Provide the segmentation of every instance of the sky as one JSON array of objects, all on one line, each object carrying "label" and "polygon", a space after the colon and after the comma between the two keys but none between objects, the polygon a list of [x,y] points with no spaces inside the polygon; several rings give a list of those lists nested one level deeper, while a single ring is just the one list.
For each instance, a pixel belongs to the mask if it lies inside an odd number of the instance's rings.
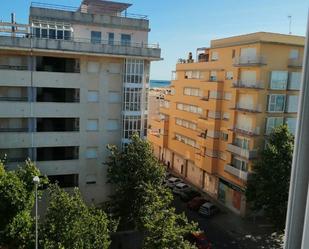
[{"label": "sky", "polygon": [[[292,23],[291,28],[292,34],[299,35],[305,35],[306,31],[307,19],[309,4],[309,0],[189,0],[124,0],[118,2],[128,2],[134,5],[128,9],[129,13],[149,15],[151,31],[149,35],[149,43],[159,43],[162,50],[163,61],[153,62],[151,68],[151,79],[166,80],[171,80],[171,73],[175,68],[176,63],[179,58],[186,58],[189,52],[195,54],[196,48],[209,46],[211,40],[214,39],[260,31],[273,32],[288,34],[289,30],[289,22],[288,15],[292,16]],[[10,19],[10,13],[15,11],[17,22],[22,23],[27,23],[28,19],[30,0],[0,0],[0,20],[7,21]],[[70,6],[79,6],[81,0],[36,0],[45,3],[58,4]]]}]

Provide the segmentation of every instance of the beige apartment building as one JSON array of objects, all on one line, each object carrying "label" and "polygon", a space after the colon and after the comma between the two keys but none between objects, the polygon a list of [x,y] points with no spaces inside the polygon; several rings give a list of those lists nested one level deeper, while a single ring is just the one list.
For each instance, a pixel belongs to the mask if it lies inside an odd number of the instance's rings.
[{"label": "beige apartment building", "polygon": [[246,207],[245,191],[247,181],[254,170],[253,165],[254,161],[258,159],[258,150],[263,148],[269,134],[273,128],[286,122],[291,132],[295,133],[302,64],[302,58],[304,50],[304,37],[272,33],[259,32],[250,34],[220,39],[212,40],[210,47],[197,49],[196,62],[191,57],[187,60],[179,60],[173,75],[172,85],[169,92],[162,101],[159,115],[150,118],[150,129],[148,133],[148,138],[153,144],[155,153],[167,166],[238,214],[245,215]]},{"label": "beige apartment building", "polygon": [[121,146],[129,142],[130,136],[137,131],[141,137],[146,136],[147,126],[147,99],[149,84],[150,63],[154,60],[160,60],[161,51],[158,45],[148,44],[149,22],[147,16],[128,14],[127,9],[132,5],[124,3],[96,0],[83,0],[80,6],[76,8],[56,5],[33,3],[30,8],[29,24],[17,24],[13,18],[12,22],[0,22],[0,158],[7,154],[7,167],[13,169],[28,157],[35,161],[42,173],[48,175],[51,181],[57,181],[63,187],[79,187],[88,202],[101,203],[111,191],[106,182],[106,166],[102,163],[107,160],[108,152],[106,147],[109,143]]}]

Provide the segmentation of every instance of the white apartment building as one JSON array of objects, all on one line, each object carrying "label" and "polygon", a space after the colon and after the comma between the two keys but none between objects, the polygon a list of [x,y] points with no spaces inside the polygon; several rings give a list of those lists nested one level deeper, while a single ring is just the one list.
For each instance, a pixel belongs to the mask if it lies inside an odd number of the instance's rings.
[{"label": "white apartment building", "polygon": [[48,175],[51,181],[56,181],[63,187],[79,187],[86,201],[97,204],[103,201],[110,191],[106,181],[106,161],[108,154],[106,147],[109,143],[121,146],[129,141],[130,136],[137,131],[141,137],[146,136],[147,124],[147,99],[149,84],[150,61],[160,60],[161,51],[158,45],[148,45],[149,21],[146,16],[128,14],[127,9],[131,4],[97,0],[83,0],[79,8],[47,4],[33,3],[30,8],[29,24],[18,24],[14,21],[0,23],[0,158],[7,154],[7,167],[13,169],[28,157],[35,161],[42,173]]}]

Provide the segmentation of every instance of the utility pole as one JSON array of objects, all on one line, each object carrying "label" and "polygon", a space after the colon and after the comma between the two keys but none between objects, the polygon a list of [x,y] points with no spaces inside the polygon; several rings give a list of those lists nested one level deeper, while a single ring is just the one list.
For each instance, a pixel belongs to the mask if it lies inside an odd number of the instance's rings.
[{"label": "utility pole", "polygon": [[288,16],[289,22],[289,34],[291,35],[292,34],[291,29],[292,20],[292,16],[290,15]]}]

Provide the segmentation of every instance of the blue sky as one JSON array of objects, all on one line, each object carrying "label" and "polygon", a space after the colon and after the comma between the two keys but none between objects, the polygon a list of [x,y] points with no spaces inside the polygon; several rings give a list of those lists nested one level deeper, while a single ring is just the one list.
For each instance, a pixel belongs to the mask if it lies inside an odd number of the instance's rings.
[{"label": "blue sky", "polygon": [[[288,15],[292,15],[292,33],[298,35],[305,35],[309,2],[308,0],[190,0],[123,0],[134,5],[127,12],[144,14],[148,15],[150,19],[151,31],[149,37],[149,43],[159,43],[162,50],[163,61],[152,63],[151,79],[164,79],[169,80],[178,58],[185,58],[190,51],[195,52],[197,47],[209,46],[210,40],[229,36],[259,31],[263,31],[283,33],[288,33],[289,29]],[[0,12],[0,20],[9,20],[11,12],[15,12],[17,17],[17,22],[27,22],[30,0],[9,0],[11,1],[0,0],[1,5]],[[74,6],[78,6],[81,0],[38,0],[41,2]]]}]

